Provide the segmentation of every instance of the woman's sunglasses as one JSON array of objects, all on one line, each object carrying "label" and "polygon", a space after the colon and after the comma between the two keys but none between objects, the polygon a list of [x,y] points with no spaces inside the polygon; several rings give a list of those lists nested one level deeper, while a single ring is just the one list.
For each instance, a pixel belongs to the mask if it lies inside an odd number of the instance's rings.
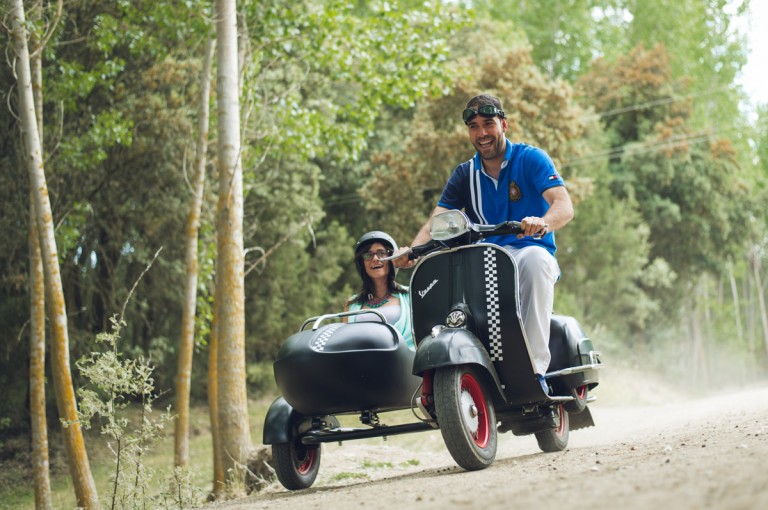
[{"label": "woman's sunglasses", "polygon": [[361,254],[361,258],[365,261],[371,261],[375,255],[379,259],[389,256],[393,254],[392,250],[381,249],[374,252],[369,251]]},{"label": "woman's sunglasses", "polygon": [[501,118],[506,118],[504,111],[500,109],[493,105],[483,105],[475,109],[471,108],[467,108],[463,111],[462,116],[464,123],[468,124],[475,116],[480,115],[487,118],[495,117],[497,115]]}]

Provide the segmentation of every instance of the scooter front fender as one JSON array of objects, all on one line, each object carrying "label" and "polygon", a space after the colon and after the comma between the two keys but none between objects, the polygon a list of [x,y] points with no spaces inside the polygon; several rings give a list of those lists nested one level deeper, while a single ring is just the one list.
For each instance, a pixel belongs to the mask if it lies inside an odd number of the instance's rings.
[{"label": "scooter front fender", "polygon": [[500,397],[504,400],[504,393],[497,373],[487,351],[477,337],[471,332],[462,328],[443,328],[434,337],[430,335],[421,340],[418,344],[413,366],[413,375],[423,376],[424,372],[442,367],[458,365],[473,364],[481,366],[493,381]]},{"label": "scooter front fender", "polygon": [[294,424],[301,420],[303,416],[299,413],[282,397],[278,397],[271,405],[265,418],[263,430],[263,444],[268,445],[274,444],[287,443],[293,440],[293,430]]}]

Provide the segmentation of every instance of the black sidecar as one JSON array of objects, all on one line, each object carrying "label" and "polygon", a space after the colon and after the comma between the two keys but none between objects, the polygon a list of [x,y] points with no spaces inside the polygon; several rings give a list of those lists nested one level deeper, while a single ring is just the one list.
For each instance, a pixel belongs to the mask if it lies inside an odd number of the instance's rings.
[{"label": "black sidecar", "polygon": [[[382,318],[382,322],[334,323],[320,325],[323,321],[356,314],[351,312],[346,314],[335,314],[307,320],[300,331],[289,337],[278,352],[274,365],[274,374],[277,385],[284,399],[298,412],[306,416],[350,413],[365,410],[376,412],[411,407],[412,398],[422,379],[412,375],[414,352],[407,346],[399,333]],[[303,329],[311,322],[316,324],[310,329]]]}]

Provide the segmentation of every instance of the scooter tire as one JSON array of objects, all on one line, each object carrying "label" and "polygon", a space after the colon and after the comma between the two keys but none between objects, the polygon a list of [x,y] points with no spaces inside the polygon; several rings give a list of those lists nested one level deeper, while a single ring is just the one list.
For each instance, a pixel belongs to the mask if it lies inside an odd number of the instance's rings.
[{"label": "scooter tire", "polygon": [[459,466],[469,471],[487,468],[494,461],[497,449],[497,435],[495,410],[476,368],[461,365],[441,368],[436,371],[434,385],[435,407],[440,430],[448,451]]},{"label": "scooter tire", "polygon": [[561,404],[554,407],[555,416],[558,426],[552,429],[536,432],[535,436],[540,449],[544,452],[550,453],[564,450],[567,446],[569,438],[569,414],[565,409],[564,405]]},{"label": "scooter tire", "polygon": [[296,441],[286,443],[272,444],[272,457],[277,478],[284,487],[289,490],[299,490],[311,487],[318,475],[321,457],[321,445],[306,446]]},{"label": "scooter tire", "polygon": [[577,414],[583,411],[587,407],[588,389],[587,385],[585,385],[571,390],[571,396],[575,399],[565,403],[564,406],[566,411],[571,414]]}]

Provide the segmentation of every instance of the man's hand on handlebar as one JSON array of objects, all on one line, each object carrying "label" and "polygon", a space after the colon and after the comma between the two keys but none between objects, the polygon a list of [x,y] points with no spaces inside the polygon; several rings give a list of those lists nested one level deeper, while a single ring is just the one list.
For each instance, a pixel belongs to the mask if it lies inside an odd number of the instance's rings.
[{"label": "man's hand on handlebar", "polygon": [[548,225],[543,218],[539,217],[530,216],[522,219],[521,222],[522,233],[516,236],[520,239],[527,236],[530,236],[536,238],[540,238],[547,234],[549,226]]},{"label": "man's hand on handlebar", "polygon": [[396,268],[403,269],[407,269],[412,267],[415,265],[416,261],[409,258],[408,256],[411,252],[410,247],[405,246],[400,248],[394,252],[392,260],[393,264]]}]

